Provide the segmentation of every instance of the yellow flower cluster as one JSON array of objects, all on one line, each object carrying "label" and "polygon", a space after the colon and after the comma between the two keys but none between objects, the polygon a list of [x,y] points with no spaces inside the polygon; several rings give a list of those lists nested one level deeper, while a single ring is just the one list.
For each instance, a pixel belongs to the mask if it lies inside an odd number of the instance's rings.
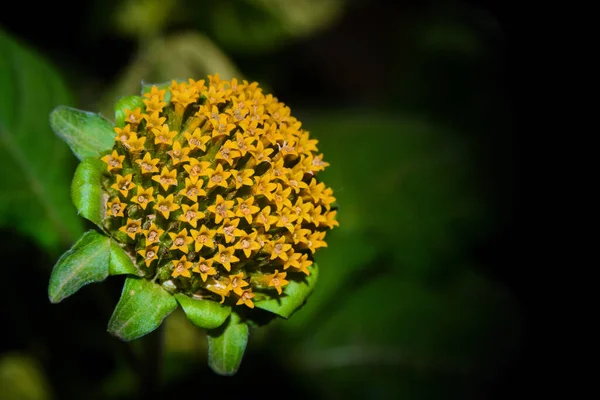
[{"label": "yellow flower cluster", "polygon": [[317,143],[290,113],[290,108],[271,95],[265,95],[256,83],[221,80],[217,74],[204,81],[172,82],[168,92],[155,86],[143,96],[143,106],[126,112],[125,126],[116,128],[115,147],[101,159],[106,163],[109,177],[105,188],[110,195],[106,203],[107,229],[119,240],[128,246],[147,278],[169,283],[177,290],[198,298],[211,298],[252,307],[254,296],[281,294],[288,282],[308,274],[314,252],[325,245],[324,238],[327,230],[337,226],[332,189],[317,180],[316,173],[328,166],[317,150]]}]

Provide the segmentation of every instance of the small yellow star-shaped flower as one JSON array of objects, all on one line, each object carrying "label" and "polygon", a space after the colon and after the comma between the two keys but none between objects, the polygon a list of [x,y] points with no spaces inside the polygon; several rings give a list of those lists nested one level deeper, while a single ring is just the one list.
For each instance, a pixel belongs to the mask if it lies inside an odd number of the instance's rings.
[{"label": "small yellow star-shaped flower", "polygon": [[167,219],[169,218],[170,212],[174,211],[180,208],[180,206],[174,203],[174,199],[173,194],[168,195],[167,197],[163,197],[163,196],[159,194],[153,208],[160,213]]},{"label": "small yellow star-shaped flower", "polygon": [[146,112],[149,113],[157,112],[161,112],[166,104],[166,102],[162,101],[164,97],[156,95],[153,95],[143,100],[143,101],[146,106]]},{"label": "small yellow star-shaped flower", "polygon": [[101,159],[103,161],[107,164],[107,168],[109,172],[110,172],[115,169],[120,169],[122,168],[122,164],[125,157],[124,155],[119,155],[117,151],[113,149],[112,154],[103,156]]},{"label": "small yellow star-shaped flower", "polygon": [[116,182],[110,187],[119,191],[126,199],[129,192],[132,188],[136,186],[132,181],[132,174],[128,174],[124,176],[117,174],[116,177]]},{"label": "small yellow star-shaped flower", "polygon": [[230,170],[233,177],[233,183],[235,184],[235,188],[238,189],[244,186],[251,186],[255,183],[251,178],[254,174],[254,169],[244,169],[239,171],[234,169]]},{"label": "small yellow star-shaped flower", "polygon": [[183,213],[179,216],[178,220],[186,222],[196,229],[198,220],[204,218],[205,214],[202,212],[198,211],[198,203],[194,203],[193,205],[182,204],[181,206]]},{"label": "small yellow star-shaped flower", "polygon": [[235,250],[236,249],[242,250],[247,258],[250,258],[254,250],[260,250],[261,246],[256,239],[257,233],[255,229],[252,233],[241,236],[234,246]]},{"label": "small yellow star-shaped flower", "polygon": [[229,275],[230,284],[232,289],[237,295],[241,296],[244,290],[243,288],[250,285],[249,284],[249,283],[244,280],[244,276],[243,271],[239,273],[234,275]]},{"label": "small yellow star-shaped flower", "polygon": [[205,246],[210,248],[214,248],[215,246],[213,239],[216,233],[216,231],[209,229],[203,224],[202,227],[198,230],[191,229],[190,232],[195,244],[195,251],[198,252]]},{"label": "small yellow star-shaped flower", "polygon": [[225,114],[220,114],[218,121],[211,119],[210,122],[213,127],[212,134],[212,138],[217,138],[221,137],[228,136],[232,130],[236,128],[236,125],[230,122],[230,117]]},{"label": "small yellow star-shaped flower", "polygon": [[192,267],[192,262],[188,261],[186,255],[184,255],[178,260],[172,260],[173,267],[173,271],[171,275],[173,277],[183,276],[184,277],[191,278],[190,268]]},{"label": "small yellow star-shaped flower", "polygon": [[206,191],[202,189],[202,184],[203,186],[204,181],[200,179],[196,176],[192,176],[185,179],[185,188],[180,191],[179,195],[185,196],[194,202],[198,202],[198,196],[206,196]]},{"label": "small yellow star-shaped flower", "polygon": [[285,242],[286,238],[284,235],[277,240],[272,242],[270,248],[271,252],[270,259],[273,260],[280,259],[284,261],[287,260],[287,251],[293,248],[291,244]]},{"label": "small yellow star-shaped flower", "polygon": [[187,147],[182,147],[180,142],[175,142],[171,150],[167,151],[167,153],[171,158],[173,166],[183,162],[189,161],[189,156],[190,148],[186,146]]},{"label": "small yellow star-shaped flower", "polygon": [[142,120],[141,108],[137,107],[132,112],[131,110],[127,108],[123,111],[125,111],[125,122],[132,126],[136,130],[139,124]]},{"label": "small yellow star-shaped flower", "polygon": [[214,260],[210,259],[207,260],[201,257],[199,261],[195,265],[192,270],[192,271],[200,274],[203,282],[206,282],[208,276],[212,276],[218,273],[212,265]]},{"label": "small yellow star-shaped flower", "polygon": [[269,287],[275,287],[279,295],[283,292],[282,291],[281,287],[286,285],[290,282],[286,280],[285,279],[287,274],[286,272],[282,272],[280,273],[277,269],[273,274],[265,275],[264,278],[267,283]]},{"label": "small yellow star-shaped flower", "polygon": [[206,151],[206,144],[212,137],[207,135],[202,135],[200,128],[196,128],[193,133],[185,132],[184,135],[188,143],[190,150],[193,150],[197,148],[203,151]]},{"label": "small yellow star-shaped flower", "polygon": [[143,151],[145,147],[144,147],[146,139],[146,137],[142,136],[141,138],[134,134],[135,135],[131,135],[124,145],[130,153],[137,153]]},{"label": "small yellow star-shaped flower", "polygon": [[220,225],[216,231],[218,235],[219,234],[223,235],[226,243],[230,243],[235,241],[237,237],[241,237],[245,232],[238,228],[240,220],[239,218],[231,219],[228,218],[223,221],[222,225]]},{"label": "small yellow star-shaped flower", "polygon": [[140,167],[142,174],[152,173],[157,172],[159,172],[157,165],[160,161],[158,158],[154,159],[152,159],[150,152],[146,153],[142,159],[138,159],[135,161]]},{"label": "small yellow star-shaped flower", "polygon": [[184,165],[184,170],[188,173],[190,178],[195,177],[204,176],[208,176],[207,173],[208,170],[213,171],[209,168],[211,163],[207,161],[199,161],[194,158],[190,158],[187,165]]},{"label": "small yellow star-shaped flower", "polygon": [[271,206],[267,206],[259,212],[254,219],[254,223],[259,226],[263,226],[266,232],[269,230],[271,225],[276,223],[278,218],[274,215],[271,215]]},{"label": "small yellow star-shaped flower", "polygon": [[194,240],[192,237],[188,236],[187,228],[184,228],[178,233],[169,232],[169,235],[172,241],[172,244],[169,250],[179,250],[187,254],[189,251],[189,246]]},{"label": "small yellow star-shaped flower", "polygon": [[218,244],[218,250],[217,254],[213,257],[214,261],[222,265],[227,271],[231,271],[231,263],[239,261],[239,258],[234,255],[234,251],[235,251],[234,247],[226,247],[222,244]]},{"label": "small yellow star-shaped flower", "polygon": [[253,215],[260,211],[260,207],[254,205],[254,196],[250,196],[245,200],[239,197],[236,199],[238,203],[235,215],[242,218],[245,218],[248,223],[252,225]]},{"label": "small yellow star-shaped flower", "polygon": [[149,203],[154,201],[153,192],[154,188],[150,187],[146,189],[141,186],[137,186],[137,195],[132,196],[131,201],[137,204],[145,210],[148,204]]},{"label": "small yellow star-shaped flower", "polygon": [[111,200],[107,202],[107,214],[113,217],[124,217],[124,215],[123,211],[124,211],[126,207],[126,203],[121,202],[119,198],[117,197],[116,197]]},{"label": "small yellow star-shaped flower", "polygon": [[134,220],[129,218],[127,218],[127,220],[126,224],[119,228],[119,232],[120,231],[128,235],[131,239],[135,239],[135,236],[140,233],[141,233],[141,219]]},{"label": "small yellow star-shaped flower", "polygon": [[164,232],[164,230],[158,227],[157,226],[153,221],[148,229],[144,230],[143,233],[146,238],[146,244],[158,243],[161,237]]},{"label": "small yellow star-shaped flower", "polygon": [[164,166],[160,174],[161,175],[153,175],[152,180],[156,181],[162,186],[164,190],[168,190],[169,186],[177,186],[177,171],[175,168],[171,170]]},{"label": "small yellow star-shaped flower", "polygon": [[248,290],[244,291],[238,300],[236,304],[237,305],[239,305],[243,304],[249,307],[250,308],[254,308],[254,304],[252,300],[251,299],[256,296],[252,293],[251,289]]},{"label": "small yellow star-shaped flower", "polygon": [[207,206],[207,210],[215,215],[215,221],[214,219],[215,224],[220,224],[222,220],[236,216],[232,210],[234,204],[234,200],[225,200],[221,195],[217,195],[216,199],[214,204],[208,207]]},{"label": "small yellow star-shaped flower", "polygon": [[152,262],[153,261],[157,259],[158,259],[158,252],[159,246],[154,245],[156,246],[149,246],[144,249],[138,251],[137,253],[141,255],[143,258],[147,268],[148,267],[149,267]]},{"label": "small yellow star-shaped flower", "polygon": [[154,128],[152,131],[155,137],[154,144],[157,145],[169,145],[169,146],[173,144],[173,139],[178,133],[174,131],[171,131],[169,125],[165,124],[160,128]]},{"label": "small yellow star-shaped flower", "polygon": [[160,117],[160,116],[159,112],[153,112],[148,114],[144,114],[143,118],[146,120],[146,129],[147,131],[151,131],[154,129],[160,129],[164,124],[166,120],[166,117]]},{"label": "small yellow star-shaped flower", "polygon": [[208,181],[207,188],[211,188],[216,186],[220,186],[224,188],[228,188],[228,184],[227,180],[231,174],[229,171],[224,171],[222,165],[219,163],[215,169],[207,168],[206,173],[209,179]]}]

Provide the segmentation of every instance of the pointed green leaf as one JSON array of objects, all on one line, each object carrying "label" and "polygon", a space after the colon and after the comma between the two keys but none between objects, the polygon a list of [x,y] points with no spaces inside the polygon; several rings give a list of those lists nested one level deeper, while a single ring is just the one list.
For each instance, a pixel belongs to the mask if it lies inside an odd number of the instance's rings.
[{"label": "pointed green leaf", "polygon": [[93,222],[98,226],[102,226],[105,215],[105,196],[103,193],[101,185],[101,177],[106,168],[106,164],[102,161],[95,157],[90,157],[85,159],[78,165],[73,178],[71,189],[72,200],[76,207],[80,215]]},{"label": "pointed green leaf", "polygon": [[119,99],[115,105],[115,123],[117,127],[123,127],[125,124],[126,110],[133,111],[137,108],[140,108],[143,113],[145,109],[145,105],[142,97],[138,96],[131,95],[129,96],[125,96]]},{"label": "pointed green leaf", "polygon": [[108,276],[110,247],[110,238],[92,230],[87,232],[76,242],[72,248],[67,251],[60,257],[51,274],[49,286],[49,298],[52,303],[57,303],[76,292],[83,286],[90,283],[104,280]]},{"label": "pointed green leaf", "polygon": [[214,301],[197,299],[181,294],[176,294],[175,296],[180,305],[181,305],[189,320],[197,326],[206,329],[213,329],[222,325],[231,313],[231,307],[229,306],[222,305]]},{"label": "pointed green leaf", "polygon": [[135,265],[132,259],[119,244],[115,241],[111,239],[110,248],[110,252],[109,275],[119,275],[128,274],[140,276],[143,276],[143,274]]},{"label": "pointed green leaf", "polygon": [[78,159],[82,160],[91,156],[97,156],[113,147],[115,134],[111,122],[97,114],[65,106],[57,106],[50,114],[50,126],[56,134],[67,143]]},{"label": "pointed green leaf", "polygon": [[0,227],[22,234],[34,239],[47,251],[55,252],[75,242],[84,232],[82,221],[77,216],[68,194],[74,160],[68,147],[52,131],[48,123],[48,115],[56,105],[72,102],[67,88],[56,70],[39,54],[10,36],[0,26],[0,169],[2,173],[0,184]]},{"label": "pointed green leaf", "polygon": [[165,317],[177,308],[177,302],[173,296],[164,290],[157,284],[142,278],[127,277],[123,289],[121,297],[109,322],[107,331],[125,341],[130,341],[145,335],[153,331],[159,327]]},{"label": "pointed green leaf", "polygon": [[272,312],[284,318],[289,318],[298,308],[302,306],[307,298],[313,290],[318,278],[318,265],[315,263],[308,268],[311,273],[302,281],[290,280],[289,284],[284,287],[282,295],[278,297],[256,301],[254,306]]},{"label": "pointed green leaf", "polygon": [[222,375],[234,375],[239,368],[247,345],[249,329],[247,324],[241,320],[237,313],[232,313],[226,322],[219,328],[208,332],[208,364],[215,373]]}]

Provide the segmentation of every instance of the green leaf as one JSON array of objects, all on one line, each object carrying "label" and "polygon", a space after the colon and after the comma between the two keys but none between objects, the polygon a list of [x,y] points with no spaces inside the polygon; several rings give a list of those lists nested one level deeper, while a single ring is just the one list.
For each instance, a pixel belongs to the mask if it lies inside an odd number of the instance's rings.
[{"label": "green leaf", "polygon": [[0,30],[0,168],[3,172],[0,184],[0,226],[9,228],[33,238],[47,250],[56,251],[63,246],[72,244],[83,232],[82,222],[77,216],[68,194],[74,160],[65,144],[53,134],[48,124],[48,115],[55,106],[71,102],[71,97],[65,85],[55,70],[32,50],[20,44]]},{"label": "green leaf", "polygon": [[249,329],[247,324],[241,320],[237,313],[232,313],[226,322],[219,328],[208,332],[208,363],[211,369],[217,374],[230,376],[235,374],[239,368],[247,345]]},{"label": "green leaf", "polygon": [[65,106],[57,106],[50,114],[50,125],[55,133],[68,144],[75,155],[80,160],[93,156],[100,156],[101,153],[112,149],[114,143],[115,133],[111,122],[97,114]]},{"label": "green leaf", "polygon": [[189,320],[197,326],[204,329],[213,329],[221,326],[231,313],[231,307],[222,305],[214,301],[197,299],[181,294],[175,294],[175,297],[183,309]]},{"label": "green leaf", "polygon": [[110,238],[92,230],[87,232],[76,242],[74,246],[63,254],[55,265],[51,274],[49,286],[49,298],[52,303],[57,303],[76,292],[83,286],[87,284],[104,280],[108,276],[110,247]]},{"label": "green leaf", "polygon": [[109,275],[119,275],[128,274],[140,276],[143,276],[143,274],[135,265],[132,259],[118,243],[111,239],[110,246],[110,252]]},{"label": "green leaf", "polygon": [[289,284],[284,287],[282,295],[278,297],[261,300],[255,302],[256,307],[272,312],[284,318],[289,318],[297,309],[303,305],[306,299],[313,290],[318,278],[318,265],[315,263],[307,269],[311,272],[303,281],[290,280]]},{"label": "green leaf", "polygon": [[102,161],[95,157],[90,157],[85,159],[78,165],[73,178],[71,189],[72,200],[81,216],[93,222],[101,228],[105,217],[105,208],[106,196],[103,192],[101,184],[101,177],[106,168],[106,164]]},{"label": "green leaf", "polygon": [[125,126],[126,110],[133,111],[138,108],[140,108],[142,112],[145,110],[145,104],[143,101],[142,97],[130,95],[131,96],[125,96],[119,99],[115,105],[115,123],[117,127],[121,127]]},{"label": "green leaf", "polygon": [[146,279],[140,278],[127,277],[122,292],[121,297],[109,322],[107,331],[125,341],[130,341],[145,335],[153,331],[159,327],[165,317],[177,308],[177,302],[173,296],[164,290],[158,285]]}]

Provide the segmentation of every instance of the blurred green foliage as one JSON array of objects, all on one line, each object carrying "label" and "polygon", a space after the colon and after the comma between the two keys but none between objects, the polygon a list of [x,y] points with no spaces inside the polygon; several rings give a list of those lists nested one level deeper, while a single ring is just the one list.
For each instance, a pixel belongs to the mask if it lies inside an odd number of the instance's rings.
[{"label": "blurred green foliage", "polygon": [[28,354],[12,353],[9,353],[0,355],[0,398],[4,400],[48,400],[53,398],[51,388],[39,363],[35,358]]},{"label": "blurred green foliage", "polygon": [[24,234],[35,238],[41,246],[50,251],[56,251],[58,247],[71,242],[82,233],[82,225],[70,200],[69,189],[74,163],[74,158],[66,145],[53,134],[48,123],[48,114],[57,104],[71,104],[71,96],[56,71],[35,53],[0,31],[0,127],[0,167],[3,171],[0,189],[0,226],[10,226]]},{"label": "blurred green foliage", "polygon": [[[240,386],[240,394],[267,370],[282,376],[280,383],[312,398],[481,398],[481,392],[514,358],[519,346],[519,308],[509,290],[491,278],[480,261],[471,259],[471,250],[498,227],[497,192],[487,192],[490,178],[482,163],[488,155],[480,146],[492,132],[503,134],[509,119],[495,80],[494,47],[479,34],[483,28],[498,34],[493,20],[482,14],[468,20],[464,8],[443,6],[414,16],[402,29],[385,31],[389,41],[381,43],[392,73],[384,77],[367,74],[355,77],[356,84],[325,107],[318,93],[291,110],[316,139],[330,166],[320,177],[333,189],[339,205],[339,226],[327,236],[328,247],[317,252],[319,282],[305,306],[289,319],[251,330],[248,352],[236,377],[227,379],[212,376],[206,366],[207,344],[203,336],[178,310],[166,319],[166,354],[162,373],[163,393],[174,395],[201,379],[214,380],[214,394],[221,385]],[[297,72],[284,61],[273,65],[280,53],[311,36],[327,40],[326,30],[336,26],[348,9],[366,3],[337,0],[283,0],[197,1],[114,0],[94,3],[83,32],[88,40],[108,34],[136,43],[129,59],[114,60],[119,72],[115,80],[97,90],[98,82],[82,73],[75,88],[82,108],[113,118],[113,103],[121,96],[139,93],[140,82],[161,82],[176,78],[200,77],[218,71],[224,78],[249,76],[263,69],[261,85],[267,88]],[[57,104],[71,104],[70,95],[55,72],[32,50],[0,32],[0,166],[11,173],[0,183],[0,226],[31,236],[45,252],[67,247],[83,230],[71,204],[68,187],[75,160],[67,148],[48,128],[48,113]],[[107,318],[91,314],[85,325],[72,324],[62,337],[34,338],[53,351],[85,334],[87,339],[73,348],[66,359],[87,346],[101,349],[112,358],[104,373],[95,380],[71,365],[70,374],[81,374],[82,383],[70,383],[65,376],[52,372],[51,389],[65,395],[60,398],[77,398],[95,391],[97,398],[129,398],[137,389],[137,358],[144,358],[138,343],[123,347],[103,331]],[[372,102],[353,94],[379,80],[387,80]],[[83,291],[110,310],[117,302],[118,292],[102,293]],[[53,258],[42,256],[37,279],[44,288]],[[65,314],[79,305],[66,301],[67,310],[52,309],[51,317],[68,324]],[[366,54],[357,47],[355,63],[343,66],[352,70]],[[299,72],[327,80],[324,70]],[[30,332],[27,324],[14,326],[20,337]],[[46,365],[56,367],[63,364],[46,359]],[[321,59],[304,65],[319,66]],[[20,318],[9,313],[8,322]],[[4,288],[15,297],[24,295]]]},{"label": "blurred green foliage", "polygon": [[175,26],[190,25],[217,42],[224,49],[235,53],[265,51],[276,49],[295,38],[308,36],[326,28],[336,21],[342,15],[346,0],[236,0],[209,1],[205,0],[132,0],[120,1],[110,0],[97,3],[93,14],[94,30],[100,32],[110,29],[115,29],[124,36],[147,39],[160,34]]}]

